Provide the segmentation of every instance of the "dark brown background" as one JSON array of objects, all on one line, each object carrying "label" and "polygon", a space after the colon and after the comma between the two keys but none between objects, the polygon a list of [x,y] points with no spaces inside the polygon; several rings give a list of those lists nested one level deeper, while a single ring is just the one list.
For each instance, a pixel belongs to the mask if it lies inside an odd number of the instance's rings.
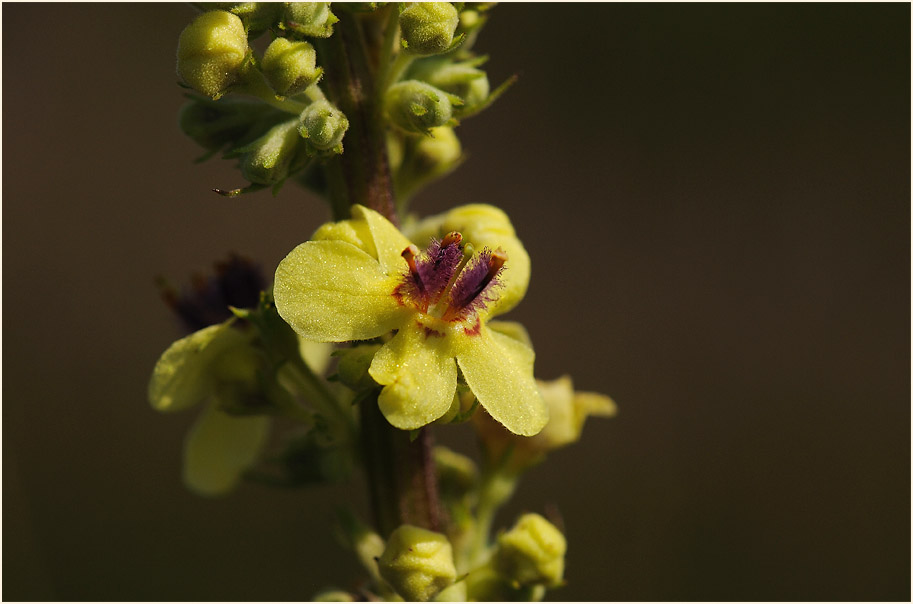
[{"label": "dark brown background", "polygon": [[[533,280],[527,298],[511,316],[526,323],[537,345],[537,374],[551,378],[570,371],[579,387],[611,393],[621,405],[617,419],[589,423],[583,441],[532,473],[499,523],[556,502],[566,518],[570,546],[564,599],[908,600],[910,596],[910,136],[910,7],[906,5],[514,5],[500,6],[480,41],[494,82],[519,71],[520,83],[493,107],[458,130],[472,158],[457,174],[428,190],[417,203],[425,213],[471,201],[493,202],[509,211],[533,258]],[[190,163],[199,150],[179,134],[175,116],[183,100],[172,68],[177,36],[194,12],[184,5],[5,5],[3,9],[3,591],[4,599],[281,600],[306,598],[326,583],[346,584],[355,565],[331,540],[331,500],[361,501],[361,488],[276,493],[253,485],[215,502],[191,496],[179,483],[180,443],[194,413],[162,417],[147,406],[144,390],[153,362],[178,333],[152,282],[158,272],[181,282],[233,248],[272,267],[327,217],[318,201],[289,187],[274,199],[267,193],[236,200],[218,199],[208,188],[242,184],[230,162]]]}]

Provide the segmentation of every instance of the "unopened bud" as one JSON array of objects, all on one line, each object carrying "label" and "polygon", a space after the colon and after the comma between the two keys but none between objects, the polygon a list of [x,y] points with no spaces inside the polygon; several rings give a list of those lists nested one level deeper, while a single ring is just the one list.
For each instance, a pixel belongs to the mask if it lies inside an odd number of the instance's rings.
[{"label": "unopened bud", "polygon": [[562,582],[566,549],[566,541],[563,534],[543,517],[537,514],[526,514],[520,518],[512,529],[498,537],[496,550],[493,560],[494,567],[504,578],[521,585],[540,584],[553,587],[558,585]]},{"label": "unopened bud", "polygon": [[299,138],[296,131],[297,123],[294,119],[277,125],[261,137],[246,147],[240,161],[240,168],[243,176],[252,183],[267,185],[272,185],[286,178],[297,149]]},{"label": "unopened bud", "polygon": [[459,22],[459,15],[456,9],[450,2],[414,2],[401,13],[399,19],[402,47],[410,54],[424,56],[439,54],[448,50],[453,43],[455,31]]},{"label": "unopened bud", "polygon": [[277,94],[284,97],[298,94],[317,82],[323,74],[322,68],[316,66],[316,51],[310,43],[304,41],[296,42],[278,36],[266,49],[261,64],[261,69],[269,84]]},{"label": "unopened bud", "polygon": [[415,80],[408,80],[396,84],[390,87],[385,96],[385,108],[392,123],[408,132],[421,133],[427,134],[431,128],[445,125],[453,118],[453,107],[449,95],[429,84]]},{"label": "unopened bud", "polygon": [[426,77],[421,78],[430,84],[446,92],[462,98],[463,105],[454,108],[454,114],[458,117],[471,114],[483,107],[490,93],[490,85],[487,75],[484,71],[468,65],[460,64],[449,64],[428,73]]},{"label": "unopened bud", "polygon": [[404,598],[409,601],[428,601],[443,589],[454,582],[456,575],[451,545],[444,535],[409,525],[402,525],[391,534],[386,547],[378,562],[381,576]]},{"label": "unopened bud", "polygon": [[283,27],[306,36],[321,38],[326,38],[331,36],[333,32],[333,26],[339,19],[330,11],[330,2],[292,2],[286,4],[283,19]]},{"label": "unopened bud", "polygon": [[461,158],[462,151],[460,142],[453,129],[449,127],[440,127],[432,129],[429,136],[418,139],[410,152],[410,161],[415,163],[414,169],[427,173],[437,173],[441,167],[446,168]]},{"label": "unopened bud", "polygon": [[433,180],[442,177],[458,166],[462,155],[461,145],[453,129],[446,126],[430,129],[430,136],[416,137],[407,137],[405,151],[401,164],[394,174],[398,194],[409,195]]},{"label": "unopened bud", "polygon": [[317,151],[331,151],[342,153],[342,141],[350,123],[344,113],[325,99],[313,101],[300,115],[298,129],[298,133],[306,140],[309,147]]},{"label": "unopened bud", "polygon": [[201,14],[184,29],[180,36],[177,54],[177,71],[182,80],[190,87],[207,96],[216,99],[223,95],[229,87],[240,79],[247,60],[248,49],[247,36],[242,21],[235,15],[222,11],[209,11]]},{"label": "unopened bud", "polygon": [[238,16],[242,20],[249,31],[254,37],[272,26],[279,18],[280,3],[270,2],[241,2],[239,3],[203,3],[199,5],[205,9],[210,7],[229,12]]}]

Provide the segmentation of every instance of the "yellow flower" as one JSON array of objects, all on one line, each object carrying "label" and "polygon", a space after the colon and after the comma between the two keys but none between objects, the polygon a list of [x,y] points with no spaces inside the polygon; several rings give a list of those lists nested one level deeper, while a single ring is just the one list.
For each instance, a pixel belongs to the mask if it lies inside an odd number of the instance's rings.
[{"label": "yellow flower", "polygon": [[[549,410],[549,421],[542,431],[531,438],[516,438],[481,412],[473,417],[475,426],[491,457],[498,459],[512,446],[512,452],[509,462],[512,468],[523,468],[537,462],[548,452],[576,442],[580,439],[584,423],[588,416],[613,417],[618,411],[613,399],[600,393],[575,391],[570,376],[566,375],[551,381],[537,380],[538,388]],[[518,339],[525,339],[522,333],[517,334]]]},{"label": "yellow flower", "polygon": [[505,214],[491,205],[464,206],[418,224],[415,229],[418,242],[434,236],[424,254],[378,212],[355,205],[352,219],[321,226],[311,240],[296,247],[277,267],[273,296],[279,313],[304,339],[335,342],[372,339],[396,331],[375,355],[368,373],[383,387],[378,406],[392,426],[406,430],[417,429],[445,415],[455,401],[458,367],[469,387],[488,413],[513,433],[528,436],[538,433],[548,420],[548,412],[533,379],[534,354],[530,346],[503,332],[499,323],[488,319],[515,306],[526,292],[529,279],[529,258]]},{"label": "yellow flower", "polygon": [[232,320],[207,327],[175,342],[165,351],[155,366],[148,393],[150,403],[157,411],[170,412],[180,411],[208,401],[207,405],[185,440],[183,479],[188,488],[202,495],[222,495],[233,489],[245,471],[254,464],[266,443],[270,427],[270,418],[265,416],[237,416],[226,413],[221,408],[249,395],[256,387],[257,358],[251,346],[249,335],[231,327]]}]

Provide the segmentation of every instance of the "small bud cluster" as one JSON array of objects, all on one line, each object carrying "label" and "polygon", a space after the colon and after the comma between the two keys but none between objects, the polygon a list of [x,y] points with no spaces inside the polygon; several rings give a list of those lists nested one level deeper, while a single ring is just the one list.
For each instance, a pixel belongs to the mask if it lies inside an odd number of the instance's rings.
[{"label": "small bud cluster", "polygon": [[[330,9],[330,3],[201,3],[196,6],[203,11],[181,33],[177,55],[177,72],[184,85],[203,96],[190,95],[191,100],[182,110],[180,124],[185,133],[207,150],[207,157],[222,151],[225,158],[238,158],[241,174],[252,186],[227,192],[230,196],[272,185],[275,191],[288,178],[303,171],[312,160],[343,153],[342,141],[349,124],[346,116],[327,99],[319,86],[325,71],[318,63],[316,41],[331,36],[338,19]],[[259,58],[249,45],[249,40],[268,31],[274,36]],[[234,95],[245,95],[259,100],[243,100]]]},{"label": "small bud cluster", "polygon": [[[197,93],[182,111],[181,125],[186,134],[207,150],[206,158],[221,152],[224,158],[238,158],[241,175],[249,181],[250,187],[219,192],[230,196],[271,186],[275,192],[288,178],[300,176],[300,182],[321,192],[327,177],[322,171],[327,160],[342,153],[351,118],[339,109],[342,105],[325,85],[328,69],[347,69],[346,65],[323,64],[324,46],[345,19],[368,31],[388,22],[375,77],[377,84],[374,115],[383,119],[393,188],[401,209],[419,189],[453,171],[462,162],[462,148],[454,130],[460,121],[486,108],[508,85],[492,90],[486,73],[480,68],[485,59],[474,56],[471,47],[487,18],[488,4],[435,2],[397,3],[256,3],[195,3],[202,12],[181,33],[177,55],[177,72],[183,84]],[[267,32],[272,38],[261,55],[252,48],[249,41]]]}]

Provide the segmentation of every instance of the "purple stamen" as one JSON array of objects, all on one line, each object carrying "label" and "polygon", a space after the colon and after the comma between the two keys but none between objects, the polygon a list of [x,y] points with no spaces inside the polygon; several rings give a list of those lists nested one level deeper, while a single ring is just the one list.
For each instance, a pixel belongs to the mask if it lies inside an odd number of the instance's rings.
[{"label": "purple stamen", "polygon": [[434,304],[445,290],[462,258],[462,251],[459,246],[462,236],[458,233],[451,233],[440,241],[433,239],[427,250],[425,255],[418,264],[417,268],[430,298],[429,303]]},{"label": "purple stamen", "polygon": [[444,320],[452,320],[464,317],[471,312],[477,310],[493,299],[492,291],[499,283],[498,278],[507,259],[506,254],[500,249],[493,252],[486,247],[478,255],[461,273],[451,289],[448,308],[444,315]]},{"label": "purple stamen", "polygon": [[429,307],[436,303],[449,285],[462,259],[462,251],[459,244],[463,236],[455,232],[447,235],[440,241],[433,239],[425,253],[420,256],[417,248],[412,244],[401,253],[406,262],[409,270],[395,294],[401,302],[403,295],[411,299],[420,310],[427,312]]}]

